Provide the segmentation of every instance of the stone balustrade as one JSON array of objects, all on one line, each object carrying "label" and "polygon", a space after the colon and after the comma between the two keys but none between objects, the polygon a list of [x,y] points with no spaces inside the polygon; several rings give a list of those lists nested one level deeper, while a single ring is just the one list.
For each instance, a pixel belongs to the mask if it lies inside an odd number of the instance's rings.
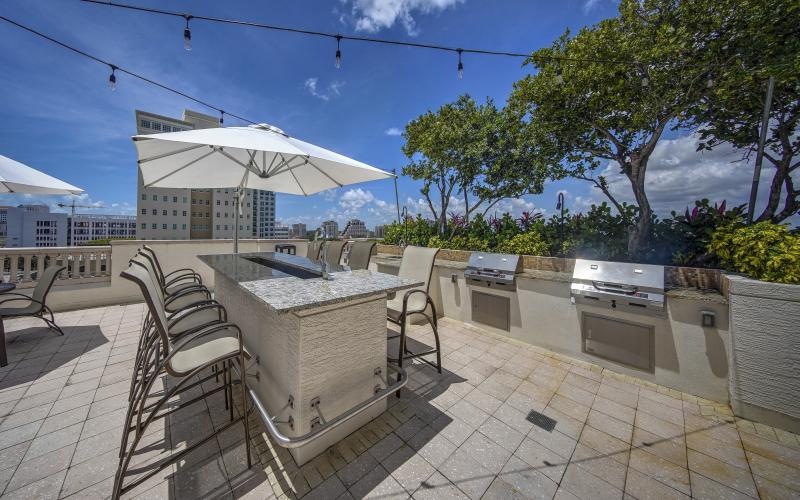
[{"label": "stone balustrade", "polygon": [[111,268],[112,250],[111,246],[89,246],[85,247],[51,247],[29,248],[0,248],[0,262],[2,262],[2,281],[16,284],[18,288],[26,288],[35,286],[38,275],[47,267],[54,265],[62,265],[67,268],[58,277],[57,284],[71,284],[101,282],[109,282],[111,278]]}]

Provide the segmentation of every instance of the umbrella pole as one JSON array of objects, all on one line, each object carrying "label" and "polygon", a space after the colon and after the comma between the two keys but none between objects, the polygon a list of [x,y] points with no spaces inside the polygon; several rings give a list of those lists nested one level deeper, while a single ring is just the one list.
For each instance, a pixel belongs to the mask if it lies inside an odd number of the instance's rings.
[{"label": "umbrella pole", "polygon": [[234,254],[238,254],[239,221],[240,214],[239,205],[240,204],[239,197],[239,187],[235,191],[235,214],[234,241],[233,250]]}]

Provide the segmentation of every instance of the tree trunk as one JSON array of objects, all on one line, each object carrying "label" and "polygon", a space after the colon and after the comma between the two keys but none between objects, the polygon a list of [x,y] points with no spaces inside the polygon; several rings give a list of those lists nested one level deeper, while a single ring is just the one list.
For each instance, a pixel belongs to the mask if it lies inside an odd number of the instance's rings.
[{"label": "tree trunk", "polygon": [[468,190],[467,190],[466,186],[462,186],[463,196],[464,194],[465,208],[465,224],[469,224],[470,211],[469,202]]},{"label": "tree trunk", "polygon": [[774,217],[779,205],[784,182],[784,178],[785,174],[782,166],[778,165],[771,182],[767,202],[767,204],[761,214],[755,220],[755,222],[759,222],[773,220]]},{"label": "tree trunk", "polygon": [[645,174],[647,165],[646,160],[636,160],[632,159],[628,175],[639,210],[639,217],[637,222],[630,227],[628,243],[628,255],[631,260],[636,260],[642,258],[649,241],[652,223],[652,210],[644,188]]},{"label": "tree trunk", "polygon": [[440,238],[445,238],[446,234],[446,213],[448,201],[445,194],[444,189],[441,192],[441,211],[439,215],[439,234]]}]

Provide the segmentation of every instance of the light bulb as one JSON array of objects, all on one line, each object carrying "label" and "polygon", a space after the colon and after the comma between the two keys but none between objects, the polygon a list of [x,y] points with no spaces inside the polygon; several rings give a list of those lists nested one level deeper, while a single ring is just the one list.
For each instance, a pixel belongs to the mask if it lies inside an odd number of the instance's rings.
[{"label": "light bulb", "polygon": [[458,48],[460,49],[457,49],[458,57],[458,62],[457,71],[458,77],[459,79],[463,79],[463,73],[464,67],[461,58],[462,53],[462,49]]},{"label": "light bulb", "polygon": [[557,69],[556,71],[556,75],[555,79],[558,84],[563,84],[564,80],[561,69]]},{"label": "light bulb", "polygon": [[641,86],[644,87],[648,87],[650,82],[649,83],[649,79],[647,76],[643,76],[641,80]]},{"label": "light bulb", "polygon": [[184,40],[183,45],[184,43],[184,48],[187,52],[192,50],[191,39],[191,33],[190,29],[186,28],[184,31]]},{"label": "light bulb", "polygon": [[337,34],[336,36],[337,48],[335,55],[335,68],[340,70],[341,66],[341,57],[340,44],[342,37],[342,36]]},{"label": "light bulb", "polygon": [[112,71],[109,77],[108,83],[110,90],[115,91],[116,89],[116,80],[115,71],[116,67],[112,66]]}]

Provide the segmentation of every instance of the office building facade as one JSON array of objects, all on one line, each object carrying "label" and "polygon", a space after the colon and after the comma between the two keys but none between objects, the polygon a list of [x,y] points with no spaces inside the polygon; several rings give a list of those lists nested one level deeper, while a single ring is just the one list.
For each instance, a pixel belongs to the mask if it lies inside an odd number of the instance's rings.
[{"label": "office building facade", "polygon": [[67,246],[68,226],[68,215],[64,213],[52,213],[46,205],[20,205],[16,207],[8,206],[0,206],[0,241],[3,247],[15,248],[26,247],[52,247]]},{"label": "office building facade", "polygon": [[342,236],[348,238],[368,238],[368,232],[364,222],[358,219],[352,219],[348,221],[345,229]]},{"label": "office building facade", "polygon": [[126,215],[109,215],[78,214],[69,217],[69,229],[67,237],[67,246],[79,246],[95,240],[136,239],[136,216]]},{"label": "office building facade", "polygon": [[[196,189],[144,188],[140,173],[138,177],[137,216],[137,237],[141,239],[171,240],[232,238],[238,220],[240,238],[274,238],[275,193],[267,191],[245,189],[242,198],[242,208],[238,217],[235,213],[235,200],[236,192],[235,188]],[[178,119],[143,111],[136,110],[137,134],[144,134],[171,132],[218,127],[220,121],[215,117],[185,109],[182,118]]]},{"label": "office building facade", "polygon": [[329,239],[334,239],[339,237],[339,231],[337,222],[333,220],[324,221],[321,226],[321,233],[322,238]]},{"label": "office building facade", "polygon": [[289,236],[293,238],[298,238],[303,239],[307,238],[307,233],[308,233],[307,229],[306,224],[302,223],[296,223],[291,225]]}]

